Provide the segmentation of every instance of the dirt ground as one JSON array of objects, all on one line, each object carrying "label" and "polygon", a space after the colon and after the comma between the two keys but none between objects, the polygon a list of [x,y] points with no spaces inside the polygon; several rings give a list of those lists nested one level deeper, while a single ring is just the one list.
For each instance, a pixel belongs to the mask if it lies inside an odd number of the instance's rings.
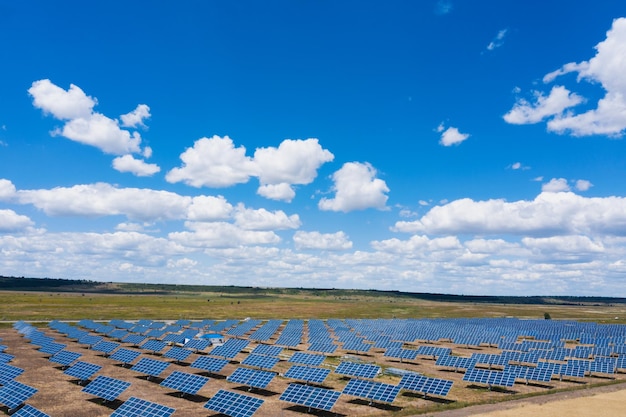
[{"label": "dirt ground", "polygon": [[[81,391],[83,387],[74,378],[64,374],[61,366],[48,360],[50,355],[41,352],[13,329],[0,329],[1,344],[7,346],[6,353],[16,356],[9,364],[26,370],[16,380],[38,389],[38,392],[26,402],[53,417],[107,417],[127,399],[133,396],[175,408],[174,416],[223,416],[202,406],[219,390],[223,389],[263,399],[264,403],[254,415],[259,416],[367,416],[391,416],[396,412],[404,416],[415,414],[435,415],[439,417],[457,417],[469,415],[503,416],[534,415],[550,416],[555,415],[592,415],[613,416],[625,414],[610,414],[614,404],[624,404],[626,391],[609,392],[586,388],[593,383],[608,382],[612,379],[597,376],[561,381],[554,379],[545,385],[516,383],[512,389],[491,389],[462,381],[463,373],[436,368],[433,358],[419,357],[413,361],[401,363],[395,359],[384,358],[382,350],[376,350],[364,355],[357,356],[349,352],[337,351],[335,356],[326,358],[324,365],[331,369],[343,360],[357,359],[385,367],[399,368],[419,372],[425,375],[455,381],[452,389],[446,397],[425,397],[421,394],[402,391],[392,404],[376,403],[342,394],[330,413],[310,409],[279,400],[281,394],[293,380],[281,376],[293,364],[286,361],[295,351],[284,350],[282,359],[272,370],[279,373],[264,390],[253,389],[226,381],[226,377],[232,373],[255,346],[254,341],[219,373],[210,374],[189,366],[197,357],[207,353],[194,353],[181,364],[160,355],[143,352],[141,356],[170,362],[168,368],[158,377],[149,378],[126,367],[52,330],[45,328],[47,334],[54,337],[57,342],[67,344],[66,350],[82,353],[80,360],[100,365],[102,369],[97,373],[132,383],[115,401],[107,403]],[[211,379],[196,395],[183,396],[174,390],[158,385],[173,371],[201,374]],[[586,389],[556,395],[570,398],[561,398],[550,395],[514,402],[439,412],[446,404],[457,402],[470,403],[480,401],[506,401],[516,394],[547,393],[556,389],[582,387]],[[342,392],[350,378],[332,372],[320,387]],[[471,349],[441,342],[439,346],[452,347],[454,355],[469,356],[474,352],[497,353],[497,349],[485,347]],[[376,378],[377,381],[396,385],[401,376],[386,373]],[[568,401],[576,401],[582,394],[593,394],[580,400],[584,405],[591,404],[592,413],[575,414],[588,408],[574,402],[570,413]],[[616,378],[626,381],[626,374],[617,374]],[[125,348],[141,350],[128,344],[121,344]],[[302,345],[297,350],[304,351],[306,346]],[[546,402],[551,398],[560,398],[556,401]],[[0,411],[8,412],[5,406]],[[550,415],[553,406],[555,414]]]}]

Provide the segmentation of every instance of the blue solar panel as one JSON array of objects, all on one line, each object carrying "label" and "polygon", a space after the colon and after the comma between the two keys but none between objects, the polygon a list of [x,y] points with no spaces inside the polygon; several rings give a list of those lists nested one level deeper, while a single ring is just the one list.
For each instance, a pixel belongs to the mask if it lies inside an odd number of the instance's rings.
[{"label": "blue solar panel", "polygon": [[28,404],[23,405],[19,410],[12,414],[13,417],[50,417],[49,415]]},{"label": "blue solar panel", "polygon": [[190,339],[183,347],[187,349],[192,349],[196,351],[196,352],[201,351],[205,349],[211,345],[210,341],[206,339]]},{"label": "blue solar panel", "polygon": [[97,336],[88,334],[83,336],[78,339],[78,343],[87,345],[92,346],[103,340],[103,336]]},{"label": "blue solar panel", "polygon": [[248,340],[238,339],[230,339],[223,344],[224,345],[217,346],[209,352],[209,355],[218,356],[231,359],[233,358],[250,343]]},{"label": "blue solar panel", "polygon": [[17,367],[4,363],[0,363],[0,385],[5,385],[9,382],[13,380],[24,372],[22,368]]},{"label": "blue solar panel", "polygon": [[119,347],[121,345],[120,344],[116,342],[106,341],[101,341],[96,344],[92,346],[92,350],[102,352],[106,354],[108,354]]},{"label": "blue solar panel", "polygon": [[175,409],[156,403],[145,400],[135,397],[131,397],[121,405],[115,412],[111,414],[111,417],[138,417],[142,416],[147,417],[170,417],[175,411]]},{"label": "blue solar panel", "polygon": [[339,374],[352,376],[366,378],[374,378],[381,370],[380,366],[369,364],[362,364],[350,362],[343,362],[336,368],[335,373]]},{"label": "blue solar panel", "polygon": [[404,389],[411,391],[420,392],[424,394],[431,394],[443,396],[447,395],[453,384],[453,381],[428,377],[415,373],[406,373],[402,378],[398,386]]},{"label": "blue solar panel", "polygon": [[53,355],[64,349],[67,346],[64,344],[54,342],[50,342],[45,344],[38,350],[41,352]]},{"label": "blue solar panel", "polygon": [[152,351],[156,353],[162,351],[167,345],[167,343],[160,340],[150,339],[144,343],[140,346],[142,349]]},{"label": "blue solar panel", "polygon": [[173,347],[163,354],[163,357],[168,358],[174,359],[178,362],[181,362],[188,358],[192,353],[190,350],[183,348],[175,346]]},{"label": "blue solar panel", "polygon": [[296,352],[289,360],[289,362],[303,364],[305,365],[318,366],[325,360],[326,356],[319,354],[313,354],[300,352]]},{"label": "blue solar panel", "polygon": [[38,391],[37,389],[13,380],[12,380],[0,388],[0,404],[7,406],[11,410],[21,405]]},{"label": "blue solar panel", "polygon": [[101,375],[100,375],[90,383],[82,389],[82,391],[108,401],[113,401],[124,391],[131,385],[131,383],[124,381]]},{"label": "blue solar panel", "polygon": [[130,333],[122,339],[122,342],[132,344],[133,346],[137,346],[141,344],[146,338],[146,337],[139,334],[136,334]]},{"label": "blue solar panel", "polygon": [[124,364],[130,364],[134,360],[141,355],[141,352],[130,350],[131,349],[121,348],[108,357],[110,359],[115,360],[123,363]]},{"label": "blue solar panel", "polygon": [[232,417],[249,417],[253,415],[263,403],[263,400],[248,396],[224,390],[219,390],[208,402],[204,404],[204,408],[228,415]]},{"label": "blue solar panel", "polygon": [[261,344],[256,346],[251,353],[251,354],[271,356],[278,356],[282,353],[283,347],[279,346]]},{"label": "blue solar panel", "polygon": [[2,352],[1,354],[0,352],[0,363],[7,363],[13,360],[14,358],[14,356],[10,354]]},{"label": "blue solar panel", "polygon": [[295,383],[291,383],[280,397],[280,400],[322,410],[330,411],[338,399],[341,394],[340,392]]},{"label": "blue solar panel", "polygon": [[510,373],[473,368],[468,370],[463,377],[464,381],[481,383],[489,385],[489,387],[493,386],[512,387],[515,381],[515,375]]},{"label": "blue solar panel", "polygon": [[191,395],[195,395],[209,380],[209,378],[199,375],[186,373],[178,371],[173,371],[166,379],[162,381],[160,385],[169,388]]},{"label": "blue solar panel", "polygon": [[137,372],[143,373],[150,376],[158,377],[171,363],[148,358],[142,358],[134,365],[130,369]]},{"label": "blue solar panel", "polygon": [[50,362],[58,363],[60,365],[68,366],[83,355],[82,353],[72,352],[68,350],[62,350],[50,357]]},{"label": "blue solar panel", "polygon": [[224,368],[229,362],[228,360],[224,359],[220,359],[203,356],[201,356],[194,361],[190,366],[196,368],[211,372],[218,372]]},{"label": "blue solar panel", "polygon": [[314,382],[319,383],[323,382],[326,378],[330,371],[329,369],[310,367],[309,366],[293,365],[290,369],[285,372],[284,376],[288,378],[295,379],[307,382]]},{"label": "blue solar panel", "polygon": [[355,396],[390,403],[394,401],[398,394],[401,388],[398,386],[377,382],[359,379],[351,379],[343,391],[343,394]]},{"label": "blue solar panel", "polygon": [[437,360],[435,364],[438,366],[449,367],[455,368],[455,370],[462,369],[469,369],[474,367],[476,363],[476,360],[472,358],[455,356],[451,356],[441,355]]},{"label": "blue solar panel", "polygon": [[268,384],[272,381],[276,374],[272,372],[242,368],[237,368],[227,379],[229,382],[240,383],[250,387],[258,388],[262,389],[266,388]]},{"label": "blue solar panel", "polygon": [[261,355],[251,354],[241,363],[244,365],[256,367],[263,369],[272,369],[280,360],[276,357]]},{"label": "blue solar panel", "polygon": [[77,378],[82,381],[86,381],[102,368],[102,366],[95,364],[80,361],[75,364],[69,368],[64,371],[64,373],[70,376]]},{"label": "blue solar panel", "polygon": [[333,353],[337,350],[337,345],[336,345],[331,342],[324,341],[326,342],[314,342],[309,345],[308,350],[309,351],[314,352],[329,353]]},{"label": "blue solar panel", "polygon": [[417,350],[411,349],[407,349],[394,347],[390,347],[385,350],[384,356],[389,357],[401,359],[410,359],[412,360],[416,358],[418,354]]}]

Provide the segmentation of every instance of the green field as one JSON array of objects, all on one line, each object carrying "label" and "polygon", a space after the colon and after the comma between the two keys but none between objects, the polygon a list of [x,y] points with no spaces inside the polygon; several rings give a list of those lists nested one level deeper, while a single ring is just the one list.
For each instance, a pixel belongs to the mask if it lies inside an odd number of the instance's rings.
[{"label": "green field", "polygon": [[241,289],[237,293],[225,292],[170,291],[154,293],[137,291],[132,293],[15,291],[1,291],[0,320],[5,321],[23,320],[28,321],[71,320],[90,319],[96,320],[123,319],[240,319],[248,317],[263,319],[278,318],[282,319],[299,318],[412,318],[511,317],[542,319],[546,313],[553,319],[566,319],[607,323],[626,323],[626,304],[603,304],[599,303],[574,305],[542,304],[518,304],[458,301],[452,302],[426,300],[402,296],[382,295],[371,295],[367,292],[356,292],[340,295],[324,292],[296,291],[292,294],[271,292],[262,293],[257,289],[247,291]]}]

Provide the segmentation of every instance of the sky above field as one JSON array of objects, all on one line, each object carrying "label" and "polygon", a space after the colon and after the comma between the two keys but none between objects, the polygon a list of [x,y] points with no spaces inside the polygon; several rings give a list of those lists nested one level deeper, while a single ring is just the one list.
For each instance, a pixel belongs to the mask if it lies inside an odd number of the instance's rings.
[{"label": "sky above field", "polygon": [[26,1],[0,3],[0,269],[1,275],[154,283],[371,289],[465,294],[626,296],[626,8],[622,0],[602,1],[305,1],[62,2]]}]

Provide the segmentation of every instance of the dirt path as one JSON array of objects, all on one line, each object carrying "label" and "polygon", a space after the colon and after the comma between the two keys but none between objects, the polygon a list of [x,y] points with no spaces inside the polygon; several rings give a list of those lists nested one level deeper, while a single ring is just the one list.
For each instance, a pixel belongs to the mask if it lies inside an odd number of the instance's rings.
[{"label": "dirt path", "polygon": [[538,416],[545,417],[559,417],[563,416],[574,417],[600,416],[605,417],[626,417],[626,384],[618,384],[609,386],[566,392],[495,404],[473,406],[460,409],[431,414],[435,417],[517,417],[521,416],[530,417]]}]

